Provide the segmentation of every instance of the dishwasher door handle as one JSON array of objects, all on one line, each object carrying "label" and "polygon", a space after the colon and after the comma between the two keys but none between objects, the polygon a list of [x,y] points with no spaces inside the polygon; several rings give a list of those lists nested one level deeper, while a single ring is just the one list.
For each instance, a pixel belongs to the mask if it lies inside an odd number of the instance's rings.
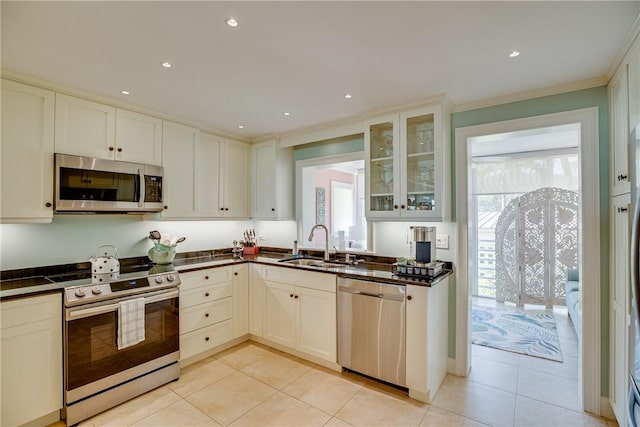
[{"label": "dishwasher door handle", "polygon": [[380,293],[372,293],[361,291],[355,291],[357,292],[352,292],[358,294],[365,296],[368,296],[378,298],[384,298],[384,294]]}]

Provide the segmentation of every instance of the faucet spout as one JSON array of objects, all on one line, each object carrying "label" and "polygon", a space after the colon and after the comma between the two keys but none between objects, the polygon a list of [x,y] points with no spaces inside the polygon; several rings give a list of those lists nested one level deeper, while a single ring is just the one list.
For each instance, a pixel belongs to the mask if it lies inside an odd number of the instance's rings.
[{"label": "faucet spout", "polygon": [[328,243],[328,238],[329,234],[328,230],[326,226],[322,224],[317,224],[312,227],[308,238],[308,242],[313,240],[314,233],[317,228],[321,228],[324,229],[325,233],[325,239],[324,258],[325,262],[330,260]]}]

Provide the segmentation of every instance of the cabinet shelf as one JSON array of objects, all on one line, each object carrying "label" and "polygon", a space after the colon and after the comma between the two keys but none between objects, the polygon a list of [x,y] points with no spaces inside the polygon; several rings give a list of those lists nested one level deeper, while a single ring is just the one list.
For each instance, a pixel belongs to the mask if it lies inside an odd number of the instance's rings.
[{"label": "cabinet shelf", "polygon": [[393,161],[393,157],[389,156],[390,157],[381,157],[371,158],[370,161],[373,162]]},{"label": "cabinet shelf", "polygon": [[432,157],[436,154],[435,153],[434,151],[426,151],[424,152],[412,153],[407,155],[408,158],[425,157]]},{"label": "cabinet shelf", "polygon": [[393,193],[371,193],[370,196],[373,197],[393,197]]}]

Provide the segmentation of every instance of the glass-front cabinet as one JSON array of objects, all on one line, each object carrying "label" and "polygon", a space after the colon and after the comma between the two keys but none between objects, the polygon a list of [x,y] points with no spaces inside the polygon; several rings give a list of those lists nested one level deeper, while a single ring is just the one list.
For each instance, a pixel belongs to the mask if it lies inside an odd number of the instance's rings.
[{"label": "glass-front cabinet", "polygon": [[396,219],[401,218],[440,221],[450,219],[449,196],[449,177],[450,173],[448,136],[444,135],[442,107],[438,106],[430,107],[377,118],[366,123],[365,131],[365,147],[367,154],[367,217],[373,219]]}]

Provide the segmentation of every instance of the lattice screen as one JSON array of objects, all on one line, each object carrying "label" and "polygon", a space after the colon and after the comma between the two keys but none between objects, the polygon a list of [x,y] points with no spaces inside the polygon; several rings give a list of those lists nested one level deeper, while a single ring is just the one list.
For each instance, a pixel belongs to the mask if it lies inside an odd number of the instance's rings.
[{"label": "lattice screen", "polygon": [[578,267],[578,196],[577,192],[555,188],[543,188],[527,193],[512,201],[501,213],[496,226],[496,300],[502,302],[514,302],[519,308],[526,304],[542,304],[549,308],[554,305],[565,305],[564,285],[567,269]]}]

